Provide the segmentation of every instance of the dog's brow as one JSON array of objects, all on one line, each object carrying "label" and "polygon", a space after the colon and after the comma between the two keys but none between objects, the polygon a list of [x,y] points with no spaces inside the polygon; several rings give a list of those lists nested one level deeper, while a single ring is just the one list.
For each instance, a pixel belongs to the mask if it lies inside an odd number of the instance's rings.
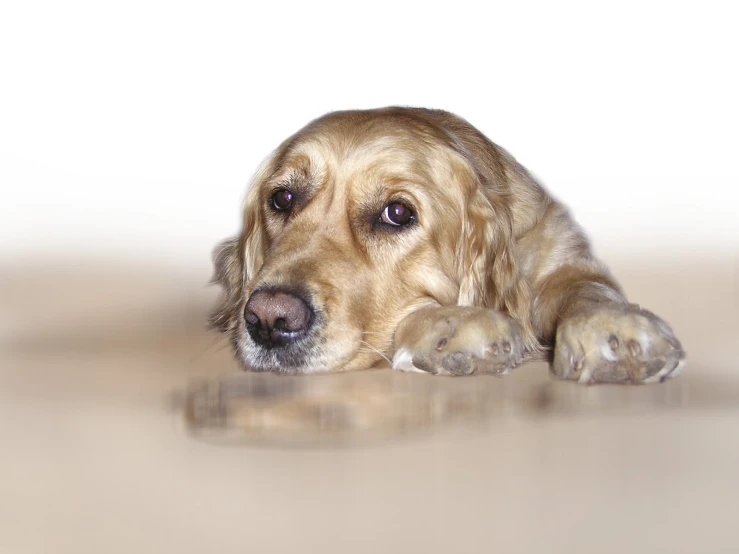
[{"label": "dog's brow", "polygon": [[419,179],[405,175],[390,174],[382,176],[380,182],[382,183],[378,191],[379,194],[387,199],[398,198],[404,198],[412,201],[417,204],[425,195],[424,187],[418,183]]},{"label": "dog's brow", "polygon": [[285,188],[292,189],[299,186],[305,186],[310,180],[310,179],[306,172],[294,167],[290,167],[288,168],[284,168],[279,171],[268,180],[267,180],[266,184],[269,189]]},{"label": "dog's brow", "polygon": [[319,156],[312,152],[307,152],[300,150],[286,157],[282,166],[268,181],[267,184],[270,188],[274,188],[282,186],[288,188],[297,187],[301,188],[316,187],[324,180],[325,164],[324,160]]}]

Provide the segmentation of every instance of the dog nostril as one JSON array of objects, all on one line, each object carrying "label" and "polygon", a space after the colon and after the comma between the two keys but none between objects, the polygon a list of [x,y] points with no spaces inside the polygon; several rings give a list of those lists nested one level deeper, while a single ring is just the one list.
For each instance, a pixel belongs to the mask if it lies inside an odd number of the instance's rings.
[{"label": "dog nostril", "polygon": [[259,317],[254,313],[247,308],[245,311],[245,319],[247,323],[251,325],[255,325],[259,324]]}]

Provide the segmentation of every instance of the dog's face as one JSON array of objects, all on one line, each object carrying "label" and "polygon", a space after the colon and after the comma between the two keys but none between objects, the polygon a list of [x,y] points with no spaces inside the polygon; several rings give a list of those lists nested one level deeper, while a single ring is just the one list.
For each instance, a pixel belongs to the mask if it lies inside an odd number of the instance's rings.
[{"label": "dog's face", "polygon": [[442,129],[416,114],[402,110],[379,111],[334,113],[312,123],[277,149],[254,178],[246,199],[242,235],[224,244],[217,255],[217,277],[226,290],[225,300],[213,318],[216,325],[229,333],[238,355],[248,368],[284,372],[310,372],[362,369],[382,361],[391,344],[397,324],[412,311],[426,304],[445,305],[474,302],[478,286],[471,278],[484,269],[485,256],[474,247],[491,240],[489,226],[470,224],[477,212],[491,209],[489,201],[480,194],[479,175]]}]

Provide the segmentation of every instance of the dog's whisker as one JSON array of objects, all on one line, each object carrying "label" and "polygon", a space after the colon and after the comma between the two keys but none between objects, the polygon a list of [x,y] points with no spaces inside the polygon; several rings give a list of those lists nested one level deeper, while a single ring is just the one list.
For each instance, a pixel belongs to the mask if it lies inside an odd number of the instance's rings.
[{"label": "dog's whisker", "polygon": [[363,333],[363,335],[374,335],[384,337],[386,334],[387,333],[375,332],[364,330]]},{"label": "dog's whisker", "polygon": [[392,363],[390,359],[384,354],[379,350],[373,347],[368,343],[364,341],[360,341],[360,343],[364,345],[368,350],[370,352],[378,354],[381,357],[389,364],[392,365]]}]

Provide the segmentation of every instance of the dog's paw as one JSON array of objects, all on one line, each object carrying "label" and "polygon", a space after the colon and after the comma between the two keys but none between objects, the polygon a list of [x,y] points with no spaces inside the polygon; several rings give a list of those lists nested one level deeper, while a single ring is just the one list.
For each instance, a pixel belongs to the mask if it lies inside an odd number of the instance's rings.
[{"label": "dog's paw", "polygon": [[392,364],[394,369],[409,371],[421,371],[435,374],[452,375],[489,374],[504,375],[521,362],[524,352],[524,348],[520,326],[508,316],[497,311],[480,308],[455,306],[440,308],[426,308],[410,316],[402,323],[396,336],[396,348]]},{"label": "dog's paw", "polygon": [[607,382],[612,383],[655,383],[678,375],[684,364],[685,354],[680,343],[666,323],[655,315],[635,305],[615,305],[597,306],[566,319],[558,326],[553,362],[551,370],[555,378],[575,380],[581,383]]}]

